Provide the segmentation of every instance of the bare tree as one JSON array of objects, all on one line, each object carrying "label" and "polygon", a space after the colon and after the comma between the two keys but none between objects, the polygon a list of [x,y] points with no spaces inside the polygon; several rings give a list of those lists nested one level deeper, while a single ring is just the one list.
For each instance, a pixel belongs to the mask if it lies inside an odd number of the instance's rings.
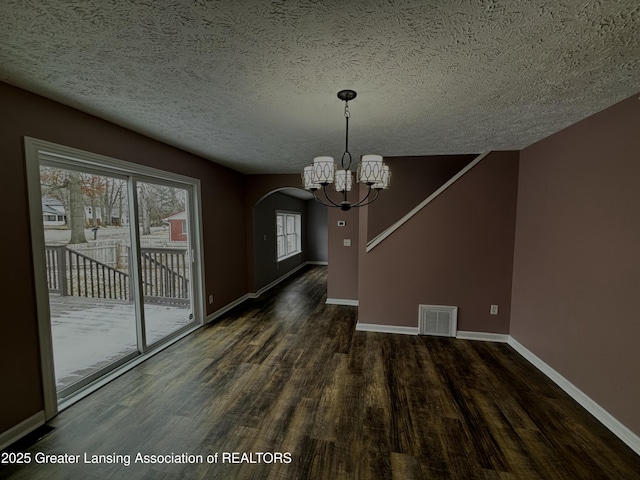
[{"label": "bare tree", "polygon": [[[81,174],[81,188],[83,196],[83,200],[88,199],[91,210],[91,224],[94,228],[98,226],[98,208],[105,190],[105,177],[100,175],[88,174]],[[104,217],[105,212],[101,210],[101,218]]]},{"label": "bare tree", "polygon": [[139,203],[138,207],[142,222],[142,235],[151,235],[151,217],[150,213],[151,207],[149,185],[144,183],[138,183],[138,187],[139,195],[138,194]]},{"label": "bare tree", "polygon": [[126,183],[124,180],[116,179],[111,179],[111,183],[109,193],[107,196],[107,208],[110,219],[113,218],[114,210],[118,204],[118,214],[119,224],[122,225],[123,213],[123,204],[125,200],[126,190]]},{"label": "bare tree", "polygon": [[68,201],[70,213],[68,216],[71,230],[71,235],[70,244],[87,243],[84,230],[85,224],[84,205],[82,193],[81,175],[77,172],[69,171],[67,180],[68,190]]},{"label": "bare tree", "polygon": [[43,198],[47,197],[54,198],[62,202],[65,208],[66,222],[71,231],[71,238],[70,243],[86,243],[87,241],[84,233],[85,221],[81,174],[68,170],[50,167],[40,167],[40,174],[41,186]]}]

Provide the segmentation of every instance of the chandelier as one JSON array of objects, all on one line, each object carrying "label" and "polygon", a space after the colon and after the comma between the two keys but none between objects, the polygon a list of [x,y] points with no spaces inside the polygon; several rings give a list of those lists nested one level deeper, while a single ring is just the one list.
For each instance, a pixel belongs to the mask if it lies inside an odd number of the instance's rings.
[{"label": "chandelier", "polygon": [[[347,211],[353,208],[368,205],[377,199],[380,191],[389,187],[391,173],[388,166],[383,163],[383,157],[379,155],[363,155],[357,167],[356,176],[356,181],[367,185],[366,196],[354,203],[348,201],[347,196],[353,185],[353,174],[351,170],[352,158],[348,148],[349,119],[350,115],[348,102],[356,97],[356,92],[352,90],[341,90],[337,95],[340,100],[345,101],[344,112],[346,126],[345,135],[345,149],[341,159],[341,168],[337,169],[333,157],[325,156],[316,157],[311,165],[305,167],[302,174],[302,180],[305,189],[311,191],[318,202],[329,207],[337,207]],[[336,192],[341,193],[341,199],[332,199],[326,188],[333,183]],[[324,199],[320,197],[320,190],[324,194]]]}]

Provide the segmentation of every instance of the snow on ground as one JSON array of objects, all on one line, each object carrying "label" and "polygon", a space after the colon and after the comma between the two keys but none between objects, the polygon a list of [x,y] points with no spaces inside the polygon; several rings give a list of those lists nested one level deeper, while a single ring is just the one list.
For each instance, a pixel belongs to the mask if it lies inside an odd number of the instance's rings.
[{"label": "snow on ground", "polygon": [[[100,242],[108,240],[121,241],[127,245],[131,245],[129,227],[117,227],[105,226],[98,229],[96,235],[96,240],[94,240],[94,234],[90,228],[85,228],[85,237],[89,243]],[[140,235],[141,243],[141,247],[155,247],[172,244],[169,238],[170,231],[166,225],[161,227],[151,227],[151,235]],[[71,233],[69,229],[49,229],[45,228],[44,232],[46,245],[67,245],[70,239]],[[186,246],[186,241],[180,243]]]},{"label": "snow on ground", "polygon": [[[58,389],[69,385],[102,367],[128,354],[137,351],[134,305],[123,302],[73,297],[60,297],[51,295],[50,299],[55,372]],[[190,322],[189,318],[190,308],[164,305],[145,304],[145,317],[147,332],[147,344],[152,344]]]},{"label": "snow on ground", "polygon": [[[69,385],[128,354],[137,351],[134,305],[130,303],[93,298],[65,297],[50,295],[50,300],[55,372],[58,389]],[[188,317],[191,312],[189,307],[149,304],[144,305],[147,334],[147,345],[152,344],[190,322]],[[91,229],[84,229],[88,243],[77,247],[85,254],[94,256],[88,249],[112,248],[117,243],[131,245],[129,227],[102,227],[97,230],[96,241]],[[169,242],[169,227],[152,227],[151,235],[140,235],[142,247],[158,247],[187,248],[187,242]],[[45,245],[68,245],[70,238],[70,229],[45,229]]]}]

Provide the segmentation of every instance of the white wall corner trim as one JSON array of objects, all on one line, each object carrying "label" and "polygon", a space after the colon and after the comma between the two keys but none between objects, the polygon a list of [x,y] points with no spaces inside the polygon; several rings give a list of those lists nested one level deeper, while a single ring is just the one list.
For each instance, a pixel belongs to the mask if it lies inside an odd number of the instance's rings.
[{"label": "white wall corner trim", "polygon": [[33,431],[37,428],[45,424],[45,413],[43,409],[8,430],[0,434],[0,450],[1,450]]},{"label": "white wall corner trim", "polygon": [[356,331],[362,331],[384,333],[389,333],[411,335],[418,335],[419,331],[419,327],[395,326],[391,325],[375,324],[370,324],[357,322],[356,327]]},{"label": "white wall corner trim", "polygon": [[640,436],[637,435],[624,425],[598,404],[554,369],[512,337],[510,335],[508,343],[511,347],[553,381],[598,420],[640,456]]},{"label": "white wall corner trim", "polygon": [[505,343],[509,343],[510,336],[506,334],[501,334],[485,332],[462,331],[458,331],[456,335],[457,339],[471,340],[484,341]]},{"label": "white wall corner trim", "polygon": [[489,150],[488,152],[484,152],[474,159],[455,175],[429,196],[399,220],[367,243],[366,252],[369,252],[404,224],[441,194],[482,160],[491,153]]},{"label": "white wall corner trim", "polygon": [[334,305],[355,306],[359,306],[359,300],[347,299],[327,298],[325,303],[329,305]]}]

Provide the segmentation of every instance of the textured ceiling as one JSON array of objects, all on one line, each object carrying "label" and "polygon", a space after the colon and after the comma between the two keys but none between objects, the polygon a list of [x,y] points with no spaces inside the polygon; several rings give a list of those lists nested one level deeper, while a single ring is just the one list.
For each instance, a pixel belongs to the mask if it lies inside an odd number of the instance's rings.
[{"label": "textured ceiling", "polygon": [[294,173],[318,155],[341,156],[344,144],[343,103],[335,97],[338,89],[355,89],[359,96],[351,102],[350,149],[355,159],[366,152],[392,156],[475,153],[492,149],[520,149],[640,90],[640,5],[637,0],[444,0],[438,1],[418,0],[277,0],[0,0],[0,79],[247,173]]}]

